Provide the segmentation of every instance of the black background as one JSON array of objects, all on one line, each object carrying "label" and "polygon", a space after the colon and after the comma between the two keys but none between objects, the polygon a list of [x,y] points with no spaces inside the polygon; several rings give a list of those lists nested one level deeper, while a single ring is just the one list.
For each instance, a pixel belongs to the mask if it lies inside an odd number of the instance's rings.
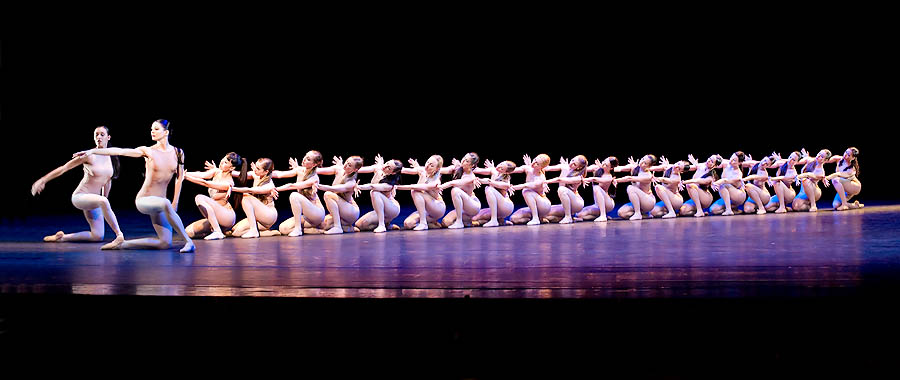
[{"label": "black background", "polygon": [[[549,153],[554,160],[584,153],[591,161],[611,155],[624,159],[650,153],[683,160],[689,152],[702,160],[714,153],[748,152],[757,159],[774,150],[784,155],[803,146],[813,153],[824,147],[838,154],[851,145],[861,149],[862,200],[897,200],[882,172],[890,168],[885,153],[893,146],[887,134],[896,125],[891,94],[896,85],[887,25],[878,19],[849,14],[703,18],[627,15],[627,20],[601,12],[596,20],[572,10],[572,18],[473,14],[466,18],[428,13],[418,18],[367,18],[365,12],[283,15],[200,10],[193,13],[128,15],[104,18],[63,17],[6,23],[2,43],[2,121],[10,150],[26,153],[7,158],[16,173],[8,188],[17,204],[9,212],[18,216],[69,211],[69,196],[82,176],[77,169],[50,183],[37,199],[29,195],[31,182],[70,159],[71,153],[92,147],[92,129],[99,124],[111,127],[112,146],[131,147],[150,144],[150,122],[161,117],[172,121],[171,144],[185,149],[187,170],[201,170],[204,160],[217,161],[230,150],[250,158],[273,157],[277,169],[287,169],[287,161],[315,148],[327,157],[361,155],[368,165],[376,153],[405,161],[412,156],[422,163],[432,154],[441,154],[446,162],[475,150],[483,159],[520,161],[523,154]],[[123,175],[114,185],[111,199],[115,209],[131,209],[142,179],[143,160],[123,158]],[[182,201],[188,208],[193,195],[205,190],[188,182]],[[399,194],[400,204],[411,205],[408,194]],[[6,13],[7,21],[18,21],[15,13]],[[588,204],[594,200],[588,191],[582,190]],[[822,200],[835,196],[829,188]]]}]

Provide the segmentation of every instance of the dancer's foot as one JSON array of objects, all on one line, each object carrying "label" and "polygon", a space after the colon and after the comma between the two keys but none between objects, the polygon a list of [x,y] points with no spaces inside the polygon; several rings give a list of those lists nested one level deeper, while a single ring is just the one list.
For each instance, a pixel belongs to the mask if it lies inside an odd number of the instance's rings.
[{"label": "dancer's foot", "polygon": [[864,206],[864,204],[860,203],[857,201],[855,201],[855,206],[856,204],[857,208],[863,208]]},{"label": "dancer's foot", "polygon": [[525,224],[531,226],[535,225],[539,225],[541,224],[541,220],[536,218],[533,218],[532,220]]},{"label": "dancer's foot", "polygon": [[428,228],[429,228],[427,223],[420,223],[414,228],[412,229],[415,231],[419,231],[428,230]]},{"label": "dancer's foot", "polygon": [[261,236],[260,235],[259,231],[253,230],[251,228],[251,230],[242,235],[241,238],[246,238],[244,239],[251,238],[258,238]]},{"label": "dancer's foot", "polygon": [[204,240],[217,240],[224,239],[225,237],[225,235],[223,233],[214,231],[209,235],[205,237],[204,236]]},{"label": "dancer's foot", "polygon": [[848,208],[850,207],[845,204],[843,204],[835,208],[836,211],[842,211],[850,209]]},{"label": "dancer's foot", "polygon": [[103,250],[119,249],[125,240],[124,235],[120,234],[111,242],[104,245],[100,248]]},{"label": "dancer's foot", "polygon": [[458,220],[446,228],[450,229],[460,229],[465,227],[461,219],[456,219]]},{"label": "dancer's foot", "polygon": [[763,215],[767,213],[767,211],[765,209],[761,208],[756,211],[757,216],[758,215]]},{"label": "dancer's foot", "polygon": [[188,240],[184,246],[179,252],[183,253],[194,252],[195,250],[195,246],[189,238]]},{"label": "dancer's foot", "polygon": [[560,219],[559,224],[571,224],[573,223],[573,219],[572,218],[567,216],[568,217],[564,217],[561,221]]},{"label": "dancer's foot", "polygon": [[731,210],[727,210],[720,215],[725,216],[733,216],[734,214],[735,213]]},{"label": "dancer's foot", "polygon": [[372,232],[377,233],[382,233],[386,232],[386,228],[384,225],[380,225]]},{"label": "dancer's foot", "polygon": [[808,209],[809,212],[817,212],[817,207],[813,206]]},{"label": "dancer's foot", "polygon": [[786,213],[788,211],[784,208],[779,208],[775,210],[775,213],[778,214]]},{"label": "dancer's foot", "polygon": [[673,212],[669,212],[661,217],[664,219],[675,218],[677,215]]},{"label": "dancer's foot", "polygon": [[496,227],[500,225],[498,221],[493,219],[491,219],[491,220],[483,225],[481,226],[484,227]]},{"label": "dancer's foot", "polygon": [[61,240],[64,235],[64,231],[59,231],[53,235],[49,235],[44,237],[43,240],[46,242],[56,242]]},{"label": "dancer's foot", "polygon": [[705,213],[701,210],[697,210],[697,211],[694,216],[695,217],[704,217],[705,215]]},{"label": "dancer's foot", "polygon": [[325,232],[326,235],[338,234],[342,234],[343,232],[342,228],[339,226],[335,226],[330,229],[326,231]]},{"label": "dancer's foot", "polygon": [[295,228],[287,235],[290,237],[295,237],[302,236],[303,232],[301,228]]},{"label": "dancer's foot", "polygon": [[608,220],[609,219],[605,216],[599,216],[593,221],[596,222],[607,222]]},{"label": "dancer's foot", "polygon": [[642,219],[642,215],[640,213],[636,213],[631,217],[628,219],[633,221],[636,220],[640,220]]}]

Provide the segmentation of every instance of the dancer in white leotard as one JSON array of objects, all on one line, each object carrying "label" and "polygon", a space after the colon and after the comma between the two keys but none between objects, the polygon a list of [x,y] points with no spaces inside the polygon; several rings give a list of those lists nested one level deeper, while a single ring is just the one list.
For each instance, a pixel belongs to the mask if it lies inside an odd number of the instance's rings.
[{"label": "dancer in white leotard", "polygon": [[194,222],[186,227],[188,235],[192,238],[202,238],[206,240],[216,240],[225,238],[223,229],[228,230],[232,228],[236,221],[235,209],[240,208],[242,195],[230,191],[234,184],[232,172],[236,171],[240,172],[239,182],[243,185],[247,178],[247,160],[234,152],[229,152],[220,162],[218,167],[202,172],[186,172],[185,177],[188,181],[209,188],[208,195],[199,194],[195,196],[195,202],[204,218]]},{"label": "dancer in white leotard", "polygon": [[833,202],[833,206],[836,211],[842,211],[850,209],[855,209],[865,207],[858,201],[849,204],[848,200],[861,192],[861,184],[858,178],[859,172],[859,165],[858,160],[859,150],[854,147],[850,147],[844,153],[837,165],[836,172],[826,177],[826,181],[830,181],[837,193]]},{"label": "dancer in white leotard", "polygon": [[[104,218],[116,235],[115,242],[121,243],[125,239],[108,200],[112,180],[118,177],[119,166],[118,157],[87,154],[73,159],[39,179],[32,186],[32,195],[36,195],[42,192],[47,182],[80,165],[83,167],[84,177],[72,194],[71,201],[74,206],[83,211],[91,230],[67,234],[62,231],[44,238],[44,241],[55,242],[89,241],[93,242],[102,241],[105,233],[104,228]],[[106,148],[110,139],[109,129],[103,125],[94,129],[94,138],[97,149]]]}]

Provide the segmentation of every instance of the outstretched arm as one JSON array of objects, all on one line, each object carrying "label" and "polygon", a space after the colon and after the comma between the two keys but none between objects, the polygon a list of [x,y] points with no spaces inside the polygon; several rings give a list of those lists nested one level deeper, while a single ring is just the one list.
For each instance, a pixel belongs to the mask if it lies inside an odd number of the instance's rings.
[{"label": "outstretched arm", "polygon": [[318,185],[319,190],[330,191],[336,193],[342,193],[353,190],[353,188],[357,186],[357,181],[353,181],[342,184],[334,186],[326,185]]},{"label": "outstretched arm", "polygon": [[104,148],[100,149],[96,148],[85,151],[78,152],[73,155],[73,157],[84,156],[92,154],[112,156],[142,157],[146,155],[145,149],[148,149],[145,147],[140,147],[131,149],[127,148]]},{"label": "outstretched arm", "polygon": [[31,190],[33,196],[42,192],[47,182],[78,166],[83,164],[87,159],[87,155],[86,155],[73,158],[65,164],[55,169],[39,179],[33,184]]},{"label": "outstretched arm", "polygon": [[185,174],[185,179],[190,182],[206,187],[221,191],[227,191],[231,187],[229,184],[210,181],[199,177],[195,177],[189,173]]}]

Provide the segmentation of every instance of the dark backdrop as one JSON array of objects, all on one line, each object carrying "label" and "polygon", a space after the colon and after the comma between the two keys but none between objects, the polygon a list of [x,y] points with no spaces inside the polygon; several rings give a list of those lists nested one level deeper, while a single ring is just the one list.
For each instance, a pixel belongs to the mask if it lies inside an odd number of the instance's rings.
[{"label": "dark backdrop", "polygon": [[[483,22],[430,25],[427,19],[410,24],[306,24],[284,20],[270,23],[196,22],[180,19],[175,26],[125,18],[113,25],[67,20],[7,27],[2,38],[2,123],[8,139],[7,156],[7,187],[14,204],[3,216],[73,211],[68,198],[82,176],[77,169],[54,181],[35,199],[28,194],[31,182],[70,159],[72,152],[90,148],[95,125],[110,126],[113,146],[128,147],[150,144],[149,125],[162,117],[172,121],[172,144],[185,149],[188,170],[201,170],[204,159],[217,161],[230,150],[250,158],[273,157],[277,169],[286,169],[288,157],[300,158],[309,148],[321,151],[326,157],[360,155],[370,164],[376,152],[388,159],[418,158],[422,164],[434,152],[449,160],[472,150],[496,162],[545,152],[555,159],[584,153],[592,160],[614,154],[621,159],[651,153],[677,159],[743,150],[757,158],[775,150],[785,155],[804,146],[814,154],[823,147],[838,153],[853,145],[861,150],[863,200],[898,200],[883,174],[893,144],[885,133],[896,126],[896,118],[886,116],[896,101],[885,96],[896,88],[884,25],[877,21],[838,22],[799,20],[731,25],[727,19],[710,24],[678,23],[651,26],[580,23]],[[142,179],[143,160],[123,158],[123,175],[113,186],[112,201],[116,209],[131,209]],[[186,182],[182,205],[193,208],[191,197],[204,189]],[[409,196],[401,193],[399,202],[410,206]],[[279,209],[288,210],[286,201],[279,201]]]}]

